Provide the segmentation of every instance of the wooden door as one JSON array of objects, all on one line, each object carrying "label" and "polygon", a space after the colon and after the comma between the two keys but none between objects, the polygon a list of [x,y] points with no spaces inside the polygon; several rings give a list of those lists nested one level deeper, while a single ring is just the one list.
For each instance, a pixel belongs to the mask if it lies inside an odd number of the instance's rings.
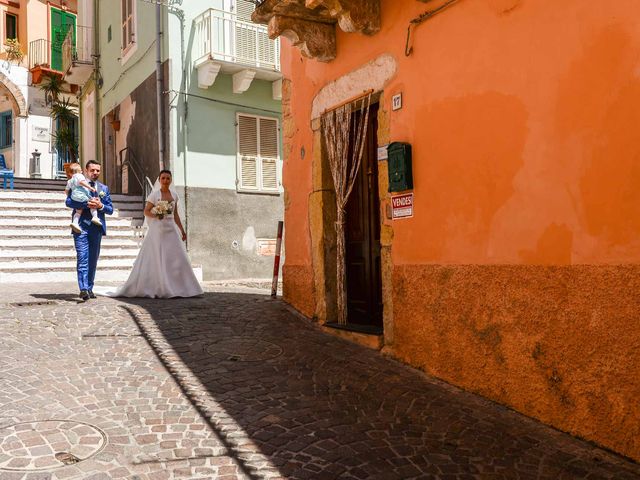
[{"label": "wooden door", "polygon": [[372,329],[378,332],[382,327],[382,301],[380,243],[380,223],[378,185],[377,144],[377,121],[378,103],[371,106],[362,162],[354,186],[346,207],[346,223],[345,230],[348,324]]}]

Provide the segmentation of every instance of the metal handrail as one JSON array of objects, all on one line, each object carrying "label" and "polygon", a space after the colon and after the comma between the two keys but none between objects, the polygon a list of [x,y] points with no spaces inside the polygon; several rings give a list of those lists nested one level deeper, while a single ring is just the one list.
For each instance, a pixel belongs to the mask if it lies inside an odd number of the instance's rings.
[{"label": "metal handrail", "polygon": [[[122,179],[122,173],[125,166],[130,167],[129,169],[141,188],[143,195],[143,204],[146,200],[153,189],[153,185],[148,177],[145,173],[144,169],[137,160],[133,151],[130,147],[125,147],[119,151],[120,165],[120,176]],[[127,156],[123,160],[123,155],[126,150]]]},{"label": "metal handrail", "polygon": [[76,63],[91,64],[93,61],[92,55],[93,33],[93,27],[78,25],[77,26],[69,28],[62,45],[63,59],[63,71],[67,72],[72,65]]}]

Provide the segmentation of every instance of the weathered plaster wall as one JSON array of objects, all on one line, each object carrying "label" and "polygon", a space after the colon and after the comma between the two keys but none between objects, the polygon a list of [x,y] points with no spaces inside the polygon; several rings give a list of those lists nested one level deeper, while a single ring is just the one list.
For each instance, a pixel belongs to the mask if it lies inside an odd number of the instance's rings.
[{"label": "weathered plaster wall", "polygon": [[[136,44],[135,50],[123,63],[121,36],[121,13],[120,4],[115,2],[99,2],[101,65],[101,73],[103,80],[103,86],[100,91],[101,95],[101,115],[105,115],[123,101],[131,92],[154,72],[156,64],[155,45],[156,36],[155,9],[155,4],[141,0],[134,0],[136,11],[136,28],[135,32]],[[168,40],[163,36],[162,60],[166,61],[167,55],[166,44]],[[167,8],[162,8],[162,16],[163,28],[166,27]],[[109,39],[109,28],[112,33]]]},{"label": "weathered plaster wall", "polygon": [[565,431],[590,439],[636,459],[640,458],[640,386],[638,380],[640,369],[640,332],[636,323],[640,306],[640,265],[615,266],[459,265],[399,265],[394,268],[393,279],[395,343],[393,351],[400,359],[444,380],[498,401]]},{"label": "weathered plaster wall", "polygon": [[[422,3],[382,0],[382,29],[373,37],[338,32],[338,58],[327,64],[303,58],[294,50],[284,47],[283,70],[292,81],[291,110],[294,114],[288,138],[290,156],[285,159],[286,221],[291,234],[286,241],[285,291],[301,289],[287,298],[302,311],[311,307],[308,299],[314,295],[313,222],[309,218],[315,138],[311,126],[311,103],[323,87],[385,53],[397,60],[397,74],[384,86],[382,109],[388,114],[388,141],[410,141],[414,152],[415,217],[383,224],[383,254],[393,269],[383,280],[388,293],[392,281],[392,311],[385,310],[385,340],[390,353],[441,378],[497,400],[551,424],[640,460],[638,433],[638,364],[632,359],[640,344],[640,331],[633,320],[638,310],[636,263],[640,262],[640,147],[635,130],[638,123],[640,37],[634,21],[640,6],[631,0],[604,5],[574,0],[568,2],[499,0],[462,1],[414,30],[412,56],[404,56],[406,29],[409,21],[430,7]],[[391,95],[402,92],[403,109],[391,112]],[[381,204],[385,218],[389,197]]]},{"label": "weathered plaster wall", "polygon": [[[129,148],[133,153],[141,166],[144,170],[144,174],[150,178],[152,182],[156,179],[160,169],[158,158],[156,88],[156,77],[154,72],[125,98],[115,109],[110,112],[109,121],[112,116],[120,121],[120,130],[107,132],[113,137],[113,148],[106,151],[105,156],[105,163],[108,170],[119,169],[120,151],[125,148]],[[128,193],[141,193],[141,188],[132,173],[128,175]],[[114,177],[110,175],[110,178],[119,178],[117,171]]]},{"label": "weathered plaster wall", "polygon": [[258,239],[276,239],[277,222],[282,216],[282,197],[278,195],[269,196],[237,193],[233,190],[189,187],[188,194],[188,208],[189,255],[193,263],[202,265],[205,280],[249,278],[270,278],[272,274],[274,255],[258,255]]}]

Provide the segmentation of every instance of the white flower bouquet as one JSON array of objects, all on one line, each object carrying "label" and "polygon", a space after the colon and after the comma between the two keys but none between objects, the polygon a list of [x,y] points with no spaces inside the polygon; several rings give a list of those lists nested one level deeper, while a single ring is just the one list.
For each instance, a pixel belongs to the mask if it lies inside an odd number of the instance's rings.
[{"label": "white flower bouquet", "polygon": [[165,215],[171,215],[173,212],[173,206],[174,208],[173,202],[163,200],[159,200],[156,204],[151,210],[151,214],[152,213],[157,216],[158,219],[162,220]]}]

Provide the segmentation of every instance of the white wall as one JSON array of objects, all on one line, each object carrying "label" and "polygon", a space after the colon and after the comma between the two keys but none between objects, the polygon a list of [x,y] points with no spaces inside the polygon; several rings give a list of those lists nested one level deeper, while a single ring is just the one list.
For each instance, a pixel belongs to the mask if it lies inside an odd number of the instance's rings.
[{"label": "white wall", "polygon": [[81,105],[82,110],[80,115],[81,123],[80,159],[84,163],[89,160],[95,159],[96,153],[95,111],[95,91],[91,91],[84,99]]}]

